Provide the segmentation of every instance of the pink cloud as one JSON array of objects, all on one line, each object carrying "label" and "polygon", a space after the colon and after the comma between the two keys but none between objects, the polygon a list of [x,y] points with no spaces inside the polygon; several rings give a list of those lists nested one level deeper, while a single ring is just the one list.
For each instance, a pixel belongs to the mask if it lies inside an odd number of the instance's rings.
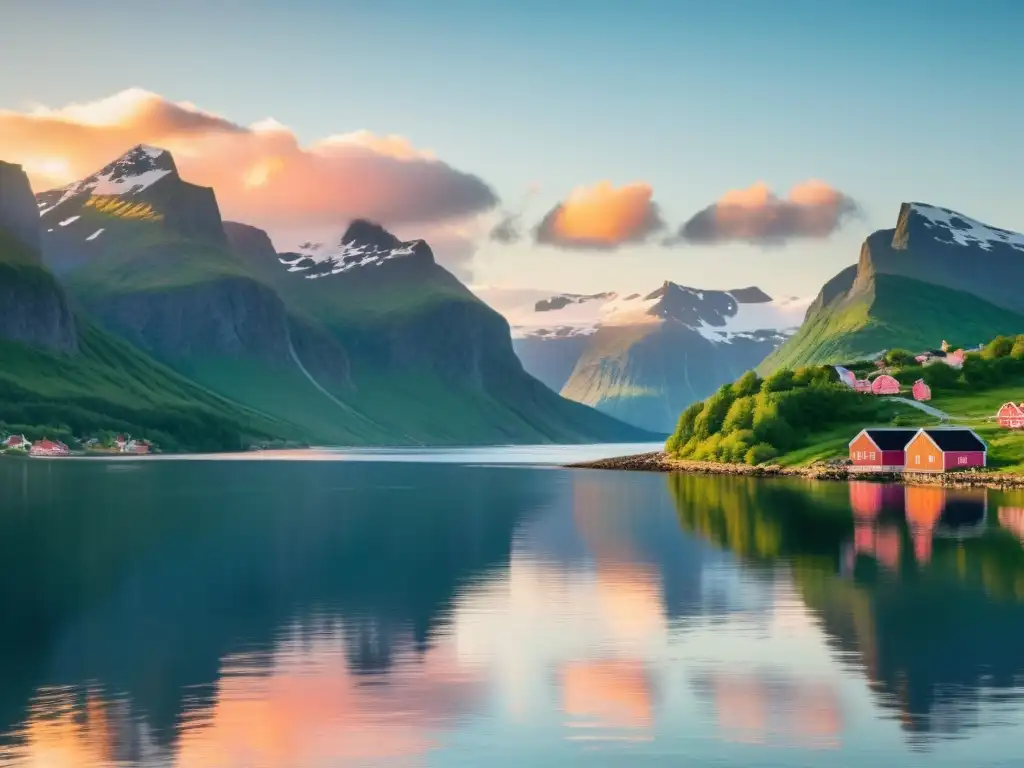
[{"label": "pink cloud", "polygon": [[132,89],[101,100],[57,108],[36,107],[22,112],[0,111],[0,157],[24,165],[37,191],[67,184],[92,173],[137,143],[155,145],[171,150],[183,177],[194,183],[215,188],[224,218],[245,221],[273,230],[344,226],[352,218],[368,218],[389,225],[442,223],[469,219],[496,206],[498,199],[492,189],[479,177],[457,170],[399,135],[379,136],[363,130],[333,135],[303,147],[292,131],[277,121],[267,120],[245,127],[186,103],[174,103],[146,90]]}]

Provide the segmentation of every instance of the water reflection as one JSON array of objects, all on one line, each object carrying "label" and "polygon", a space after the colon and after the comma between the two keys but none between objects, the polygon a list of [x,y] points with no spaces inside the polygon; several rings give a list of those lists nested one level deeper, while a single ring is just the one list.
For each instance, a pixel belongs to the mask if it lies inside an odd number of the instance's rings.
[{"label": "water reflection", "polygon": [[[924,745],[936,765],[996,765],[1016,754],[999,735],[1022,733],[1024,605],[1024,494],[895,486],[435,465],[399,464],[140,462],[129,472],[105,472],[102,464],[1,462],[0,479],[10,490],[0,517],[0,609],[10,630],[0,642],[0,765],[81,766],[208,766],[473,765],[656,764],[685,755],[699,764],[852,765],[901,763]],[[967,736],[964,748],[944,738]]]}]

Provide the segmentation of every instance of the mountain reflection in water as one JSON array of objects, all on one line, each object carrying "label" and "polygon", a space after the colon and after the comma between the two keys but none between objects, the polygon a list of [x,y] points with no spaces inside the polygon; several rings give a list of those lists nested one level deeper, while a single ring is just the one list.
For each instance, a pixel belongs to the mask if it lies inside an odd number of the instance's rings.
[{"label": "mountain reflection in water", "polygon": [[107,473],[102,462],[0,462],[6,502],[0,514],[0,602],[7,629],[0,643],[0,766],[246,766],[663,764],[685,758],[697,764],[850,765],[918,763],[923,748],[934,765],[1003,765],[1014,761],[1024,722],[1024,493],[878,485],[471,466],[453,463],[139,462],[133,472]]}]

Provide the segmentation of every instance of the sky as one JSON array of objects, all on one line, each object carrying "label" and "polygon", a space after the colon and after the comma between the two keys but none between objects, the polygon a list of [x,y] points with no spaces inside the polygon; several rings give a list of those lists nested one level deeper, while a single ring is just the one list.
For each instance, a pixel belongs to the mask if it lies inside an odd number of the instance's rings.
[{"label": "sky", "polygon": [[1020,45],[1024,4],[1010,0],[723,1],[657,0],[492,3],[484,0],[390,0],[317,2],[112,0],[89,7],[75,0],[0,1],[5,30],[0,81],[0,159],[24,164],[37,191],[82,178],[137,142],[168,146],[185,178],[215,188],[225,216],[267,228],[280,250],[304,240],[337,237],[351,217],[374,217],[403,237],[427,237],[441,260],[470,284],[586,292],[653,289],[666,279],[704,289],[757,285],[776,297],[814,295],[825,280],[856,260],[862,238],[875,229],[893,227],[902,201],[925,200],[1004,228],[1024,230],[1024,46]]}]

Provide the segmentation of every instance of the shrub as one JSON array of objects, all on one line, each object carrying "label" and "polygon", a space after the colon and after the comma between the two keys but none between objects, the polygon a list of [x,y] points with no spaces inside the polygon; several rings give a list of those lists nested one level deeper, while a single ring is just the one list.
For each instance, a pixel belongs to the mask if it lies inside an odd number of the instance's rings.
[{"label": "shrub", "polygon": [[1024,359],[1024,334],[1017,336],[1010,353],[1011,357],[1018,360]]},{"label": "shrub", "polygon": [[746,463],[750,465],[755,465],[767,462],[777,457],[779,452],[772,445],[765,443],[759,443],[748,450],[745,456]]},{"label": "shrub", "polygon": [[704,407],[704,402],[697,402],[692,404],[684,410],[680,416],[676,429],[666,444],[666,451],[670,453],[678,453],[687,442],[693,437],[695,421],[701,413]]},{"label": "shrub", "polygon": [[745,461],[745,456],[755,442],[754,434],[752,430],[744,429],[732,433],[728,435],[721,441],[718,452],[722,461],[737,463],[741,463]]}]

